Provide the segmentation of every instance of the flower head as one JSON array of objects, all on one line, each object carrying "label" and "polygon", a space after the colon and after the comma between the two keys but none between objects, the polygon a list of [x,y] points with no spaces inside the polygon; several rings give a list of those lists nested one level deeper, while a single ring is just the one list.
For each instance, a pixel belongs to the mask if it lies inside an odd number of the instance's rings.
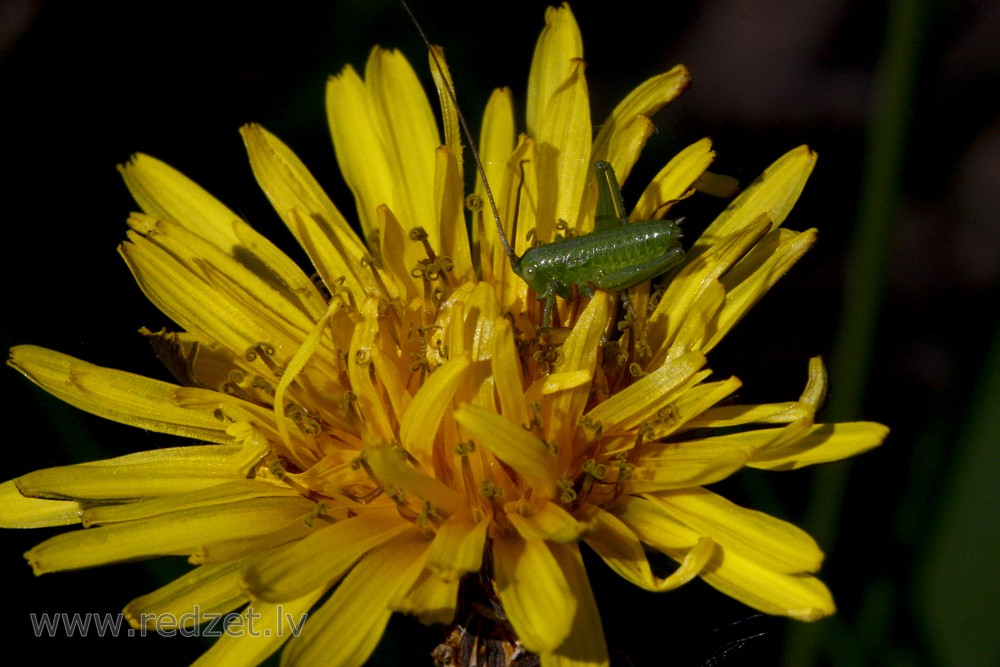
[{"label": "flower head", "polygon": [[[196,567],[175,582],[129,603],[125,613],[136,627],[239,609],[273,631],[222,637],[203,659],[256,663],[283,645],[297,616],[309,612],[308,622],[285,649],[286,660],[360,665],[373,650],[394,610],[430,623],[453,623],[461,600],[475,587],[497,605],[515,635],[510,643],[554,663],[607,664],[600,619],[580,556],[583,542],[625,579],[648,590],[667,591],[696,577],[762,611],[813,621],[833,612],[832,596],[815,576],[823,555],[809,535],[785,522],[735,505],[704,487],[746,467],[785,470],[846,457],[878,445],[887,431],[877,424],[816,424],[814,416],[825,391],[824,367],[815,359],[799,401],[748,406],[726,402],[741,381],[712,377],[705,356],[814,241],[816,233],[780,229],[815,163],[805,146],[785,154],[733,201],[689,248],[684,262],[652,288],[648,280],[619,293],[579,289],[553,303],[553,327],[543,327],[540,298],[511,269],[490,211],[473,202],[472,240],[466,226],[463,152],[447,69],[431,62],[445,121],[442,143],[430,102],[402,54],[375,48],[362,77],[349,66],[329,81],[327,99],[334,149],[355,199],[363,240],[290,149],[258,125],[242,128],[255,178],[314,265],[313,279],[224,205],[165,163],[140,154],[120,169],[139,206],[120,251],[145,294],[180,327],[180,332],[145,332],[179,385],[96,366],[35,346],[13,348],[9,363],[48,391],[82,409],[129,424],[206,443],[33,472],[0,486],[0,519],[5,526],[84,525],[37,545],[25,555],[37,574],[165,555],[185,555]],[[487,105],[479,151],[504,226],[519,256],[534,243],[593,232],[598,199],[594,163],[605,160],[624,181],[653,127],[650,117],[687,87],[688,72],[681,66],[642,84],[615,109],[594,138],[579,32],[568,7],[549,9],[529,76],[526,133],[517,137],[510,91],[498,90]],[[672,206],[710,181],[711,142],[702,139],[673,158],[649,184],[628,217],[633,221],[664,219]],[[670,555],[680,566],[664,579],[652,573],[643,545]]]}]

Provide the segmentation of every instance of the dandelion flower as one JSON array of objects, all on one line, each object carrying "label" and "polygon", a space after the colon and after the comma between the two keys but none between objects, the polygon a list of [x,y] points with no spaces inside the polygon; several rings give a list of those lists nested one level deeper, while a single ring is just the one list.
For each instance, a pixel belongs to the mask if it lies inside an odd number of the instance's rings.
[{"label": "dandelion flower", "polygon": [[[355,200],[362,238],[288,147],[257,124],[241,129],[257,181],[313,263],[315,280],[208,192],[162,162],[140,154],[119,169],[142,211],[131,216],[121,254],[146,296],[181,328],[176,332],[143,330],[179,384],[100,367],[48,350],[22,345],[11,350],[9,365],[65,402],[109,419],[203,443],[33,472],[0,485],[0,524],[11,528],[83,524],[40,543],[25,555],[37,575],[164,555],[186,556],[194,566],[185,576],[126,605],[132,626],[165,628],[164,618],[191,626],[213,614],[238,610],[259,622],[255,636],[226,634],[201,658],[201,663],[257,663],[280,648],[289,663],[359,665],[371,654],[394,611],[429,623],[464,623],[460,601],[478,587],[510,627],[509,651],[538,653],[543,664],[608,664],[600,619],[581,558],[582,542],[628,582],[652,591],[670,591],[695,577],[763,612],[812,621],[835,611],[831,595],[816,576],[823,554],[808,534],[781,520],[736,505],[706,488],[745,467],[782,471],[847,457],[880,444],[887,429],[872,423],[820,424],[814,420],[826,386],[822,363],[810,361],[807,386],[798,401],[760,406],[728,402],[741,381],[711,376],[706,355],[812,244],[816,233],[780,229],[809,176],[816,156],[803,146],[781,157],[737,197],[689,248],[685,261],[654,289],[646,282],[619,294],[576,295],[553,304],[555,327],[542,327],[539,298],[511,271],[489,212],[474,214],[471,237],[466,223],[463,152],[446,66],[432,65],[443,115],[443,143],[432,107],[404,56],[376,47],[361,76],[349,66],[329,81],[327,101],[335,152]],[[624,181],[653,127],[650,116],[684,91],[689,73],[681,66],[645,82],[619,104],[593,137],[580,35],[569,8],[549,8],[530,71],[525,134],[517,137],[510,90],[497,90],[486,109],[479,149],[489,181],[518,254],[533,242],[592,231],[596,201],[594,162],[606,160]],[[710,181],[711,142],[702,139],[672,159],[641,194],[630,220],[662,219],[673,205]],[[665,579],[653,574],[644,544],[680,563]],[[289,640],[292,620],[309,612],[301,633]],[[457,639],[440,647],[460,653],[471,649]]]}]

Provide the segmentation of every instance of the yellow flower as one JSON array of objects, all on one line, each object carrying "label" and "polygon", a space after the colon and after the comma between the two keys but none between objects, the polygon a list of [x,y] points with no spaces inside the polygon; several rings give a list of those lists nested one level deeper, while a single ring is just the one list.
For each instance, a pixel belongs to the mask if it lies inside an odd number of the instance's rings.
[{"label": "yellow flower", "polygon": [[[202,658],[203,663],[259,662],[288,642],[283,658],[303,664],[363,664],[395,610],[429,623],[454,623],[460,586],[475,588],[498,604],[517,637],[508,648],[539,653],[544,664],[608,664],[607,650],[578,545],[584,542],[623,578],[648,590],[665,592],[699,575],[715,588],[764,612],[813,621],[834,612],[832,597],[815,575],[823,555],[808,534],[780,520],[735,505],[705,488],[746,466],[782,471],[850,456],[880,444],[887,430],[876,423],[818,424],[813,420],[826,388],[823,366],[813,359],[806,388],[798,401],[764,405],[721,404],[741,385],[737,378],[711,378],[705,355],[814,242],[815,232],[779,230],[810,174],[816,156],[803,146],[780,158],[707,228],[660,290],[645,283],[628,290],[627,308],[612,293],[558,300],[555,328],[541,329],[541,304],[509,267],[489,212],[474,216],[473,243],[466,232],[461,139],[445,71],[432,66],[444,115],[444,145],[430,104],[403,55],[375,48],[361,77],[349,66],[329,82],[327,100],[335,152],[356,201],[363,242],[291,150],[258,125],[242,128],[255,178],[315,266],[315,281],[225,206],[173,168],[139,154],[120,169],[142,212],[132,215],[121,253],[145,294],[183,330],[145,333],[181,384],[173,384],[92,365],[53,351],[23,345],[12,350],[9,364],[58,397],[98,416],[207,443],[34,472],[0,485],[0,524],[10,527],[84,525],[45,541],[25,554],[37,574],[166,555],[185,555],[196,567],[177,581],[127,604],[125,615],[135,627],[185,626],[239,608],[256,633],[226,634]],[[594,161],[607,160],[624,181],[653,127],[649,117],[685,89],[689,74],[680,66],[637,87],[593,135],[580,39],[573,16],[566,7],[549,9],[529,77],[526,134],[517,139],[510,91],[498,90],[487,106],[479,149],[505,225],[517,220],[516,251],[559,234],[587,234],[595,223]],[[655,220],[710,179],[711,142],[702,139],[671,160],[643,192],[629,218]],[[643,544],[677,559],[678,569],[665,579],[652,574]],[[288,638],[307,611],[301,635]]]}]

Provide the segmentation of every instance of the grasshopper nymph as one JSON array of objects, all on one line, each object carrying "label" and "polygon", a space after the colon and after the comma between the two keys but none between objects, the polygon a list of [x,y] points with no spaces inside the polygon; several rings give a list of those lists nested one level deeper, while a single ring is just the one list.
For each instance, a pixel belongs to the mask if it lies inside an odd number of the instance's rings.
[{"label": "grasshopper nymph", "polygon": [[594,232],[534,247],[518,257],[509,244],[498,224],[501,241],[515,273],[525,281],[545,303],[543,326],[550,326],[554,296],[570,298],[574,284],[582,295],[590,296],[595,288],[607,291],[620,291],[662,274],[680,263],[684,256],[680,241],[682,234],[677,221],[668,220],[628,223],[619,186],[610,163],[599,161],[595,165],[598,189]]},{"label": "grasshopper nymph", "polygon": [[542,326],[547,329],[551,324],[555,296],[570,298],[575,286],[579,293],[590,297],[595,289],[607,291],[621,291],[662,274],[680,263],[684,256],[680,241],[682,235],[677,220],[657,220],[628,223],[619,185],[613,169],[608,162],[599,161],[595,163],[598,192],[595,216],[595,228],[591,233],[531,248],[519,257],[510,244],[504,232],[497,206],[469,128],[441,66],[428,39],[405,1],[401,0],[431,54],[453,104],[478,170],[495,220],[500,241],[515,273],[545,302]]}]

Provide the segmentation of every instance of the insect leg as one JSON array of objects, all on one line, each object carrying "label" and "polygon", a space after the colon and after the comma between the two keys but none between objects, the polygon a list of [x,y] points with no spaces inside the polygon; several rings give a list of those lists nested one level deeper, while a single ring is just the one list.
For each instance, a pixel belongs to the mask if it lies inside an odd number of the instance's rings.
[{"label": "insect leg", "polygon": [[552,282],[544,294],[540,298],[544,299],[545,303],[543,314],[543,322],[542,326],[547,329],[551,326],[553,306],[554,305],[557,286],[557,282]]},{"label": "insect leg", "polygon": [[598,190],[598,195],[595,213],[595,232],[616,227],[621,224],[627,224],[627,217],[622,196],[615,172],[609,162],[599,161],[595,163],[595,173]]}]

